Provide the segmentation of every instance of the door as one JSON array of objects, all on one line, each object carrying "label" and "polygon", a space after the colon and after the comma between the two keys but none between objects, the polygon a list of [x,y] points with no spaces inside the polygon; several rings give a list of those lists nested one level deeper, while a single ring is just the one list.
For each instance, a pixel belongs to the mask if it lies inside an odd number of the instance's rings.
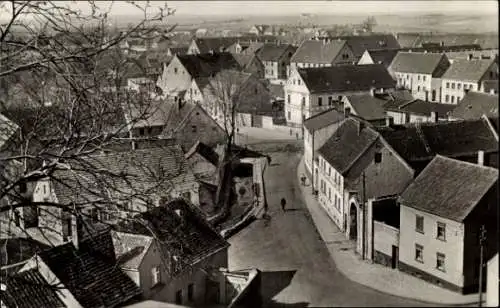
[{"label": "door", "polygon": [[398,247],[393,245],[392,245],[392,262],[391,266],[393,269],[397,268],[398,262]]}]

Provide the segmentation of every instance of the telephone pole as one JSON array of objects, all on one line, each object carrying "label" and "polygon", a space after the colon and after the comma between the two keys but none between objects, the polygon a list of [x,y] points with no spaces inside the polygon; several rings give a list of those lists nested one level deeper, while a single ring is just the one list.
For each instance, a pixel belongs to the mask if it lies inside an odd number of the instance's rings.
[{"label": "telephone pole", "polygon": [[486,230],[484,225],[483,224],[480,228],[479,240],[480,246],[480,255],[479,274],[479,307],[482,307],[482,290],[483,262],[483,249],[484,243],[486,239]]}]

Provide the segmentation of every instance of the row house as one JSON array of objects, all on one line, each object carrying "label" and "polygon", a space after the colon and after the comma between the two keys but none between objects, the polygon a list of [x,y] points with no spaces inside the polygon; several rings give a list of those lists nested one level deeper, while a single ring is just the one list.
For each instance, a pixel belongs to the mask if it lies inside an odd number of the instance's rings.
[{"label": "row house", "polygon": [[465,120],[480,119],[483,115],[494,118],[498,117],[498,106],[499,96],[494,94],[484,93],[472,91],[468,91],[464,96],[458,104],[459,105],[450,105],[454,107],[452,111],[450,112],[449,117],[450,120]]},{"label": "row house", "polygon": [[354,54],[347,44],[345,40],[338,40],[325,39],[321,40],[306,40],[302,42],[290,60],[290,67],[288,71],[289,78],[294,69],[314,67],[327,67],[339,64],[350,64],[354,62]]},{"label": "row house", "polygon": [[362,218],[360,212],[365,206],[368,200],[398,194],[404,190],[414,177],[414,171],[386,141],[366,121],[350,117],[343,122],[333,134],[318,151],[318,200],[335,224],[344,232],[348,238],[356,241],[356,252],[362,251],[364,245],[360,239],[361,233]]},{"label": "row house", "polygon": [[[496,219],[498,212],[498,169],[483,166],[483,153],[479,153],[477,163],[465,162],[437,155],[399,197],[400,211],[399,250],[398,269],[413,274],[427,281],[464,294],[474,293],[478,292],[480,266],[480,246],[483,246],[484,258],[483,262],[492,258],[497,251],[498,235],[498,223]],[[480,238],[483,227],[487,235],[484,244]],[[484,287],[486,280],[486,272],[481,283]]]},{"label": "row house", "polygon": [[343,113],[335,108],[331,108],[306,119],[303,124],[304,128],[304,162],[307,175],[311,180],[313,191],[317,190],[318,180],[318,175],[317,152],[337,129],[345,119],[344,113]]},{"label": "row house", "polygon": [[373,89],[381,92],[394,90],[396,84],[385,68],[379,64],[354,66],[355,65],[344,65],[328,67],[314,68],[301,68],[292,70],[291,74],[285,86],[285,113],[288,126],[302,127],[302,124],[305,119],[317,113],[329,108],[342,101],[343,96],[355,94],[368,93]]},{"label": "row house", "polygon": [[290,61],[297,48],[291,45],[287,44],[264,44],[256,53],[257,57],[261,60],[265,67],[265,75],[264,77],[272,82],[275,81],[286,80],[287,76],[287,69],[290,65]]},{"label": "row house", "polygon": [[488,60],[474,59],[463,60],[453,60],[450,66],[442,77],[442,82],[441,86],[442,90],[441,97],[441,102],[448,104],[458,104],[467,91],[479,91],[482,83],[486,80],[498,80],[498,64],[492,59]]},{"label": "row house", "polygon": [[451,112],[455,109],[455,106],[445,104],[428,102],[418,99],[413,99],[409,100],[389,100],[383,105],[383,109],[385,110],[387,117],[391,118],[392,124],[402,125],[411,123],[430,122],[447,121]]},{"label": "row house", "polygon": [[415,98],[433,102],[440,102],[441,94],[441,78],[448,68],[450,64],[446,56],[442,54],[405,52],[399,52],[392,61],[388,69],[393,76],[397,81],[397,86],[401,88],[408,89]]}]

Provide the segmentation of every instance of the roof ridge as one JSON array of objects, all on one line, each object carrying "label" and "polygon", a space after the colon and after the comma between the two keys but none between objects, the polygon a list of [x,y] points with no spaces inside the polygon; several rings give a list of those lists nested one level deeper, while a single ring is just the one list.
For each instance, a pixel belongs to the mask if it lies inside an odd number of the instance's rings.
[{"label": "roof ridge", "polygon": [[488,166],[466,161],[461,160],[448,157],[443,155],[437,154],[436,154],[435,158],[440,158],[446,160],[451,161],[457,164],[464,165],[465,165],[478,168],[492,171],[497,173],[500,171],[499,170],[493,167]]},{"label": "roof ridge", "polygon": [[420,123],[417,122],[415,126],[417,134],[424,145],[425,148],[427,152],[428,153],[430,154],[431,153],[431,149],[426,139],[421,127]]}]

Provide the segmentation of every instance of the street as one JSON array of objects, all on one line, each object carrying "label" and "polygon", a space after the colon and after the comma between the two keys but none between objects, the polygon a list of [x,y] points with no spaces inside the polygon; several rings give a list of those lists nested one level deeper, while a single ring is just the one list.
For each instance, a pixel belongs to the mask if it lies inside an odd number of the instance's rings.
[{"label": "street", "polygon": [[[356,306],[437,306],[381,293],[351,281],[338,271],[316,229],[302,200],[296,177],[296,169],[301,154],[296,152],[272,152],[272,163],[266,171],[265,180],[270,219],[259,219],[230,239],[231,246],[229,250],[229,270],[259,268],[262,272],[262,294],[265,307]],[[287,202],[287,210],[282,212],[279,202],[284,197]]]}]

